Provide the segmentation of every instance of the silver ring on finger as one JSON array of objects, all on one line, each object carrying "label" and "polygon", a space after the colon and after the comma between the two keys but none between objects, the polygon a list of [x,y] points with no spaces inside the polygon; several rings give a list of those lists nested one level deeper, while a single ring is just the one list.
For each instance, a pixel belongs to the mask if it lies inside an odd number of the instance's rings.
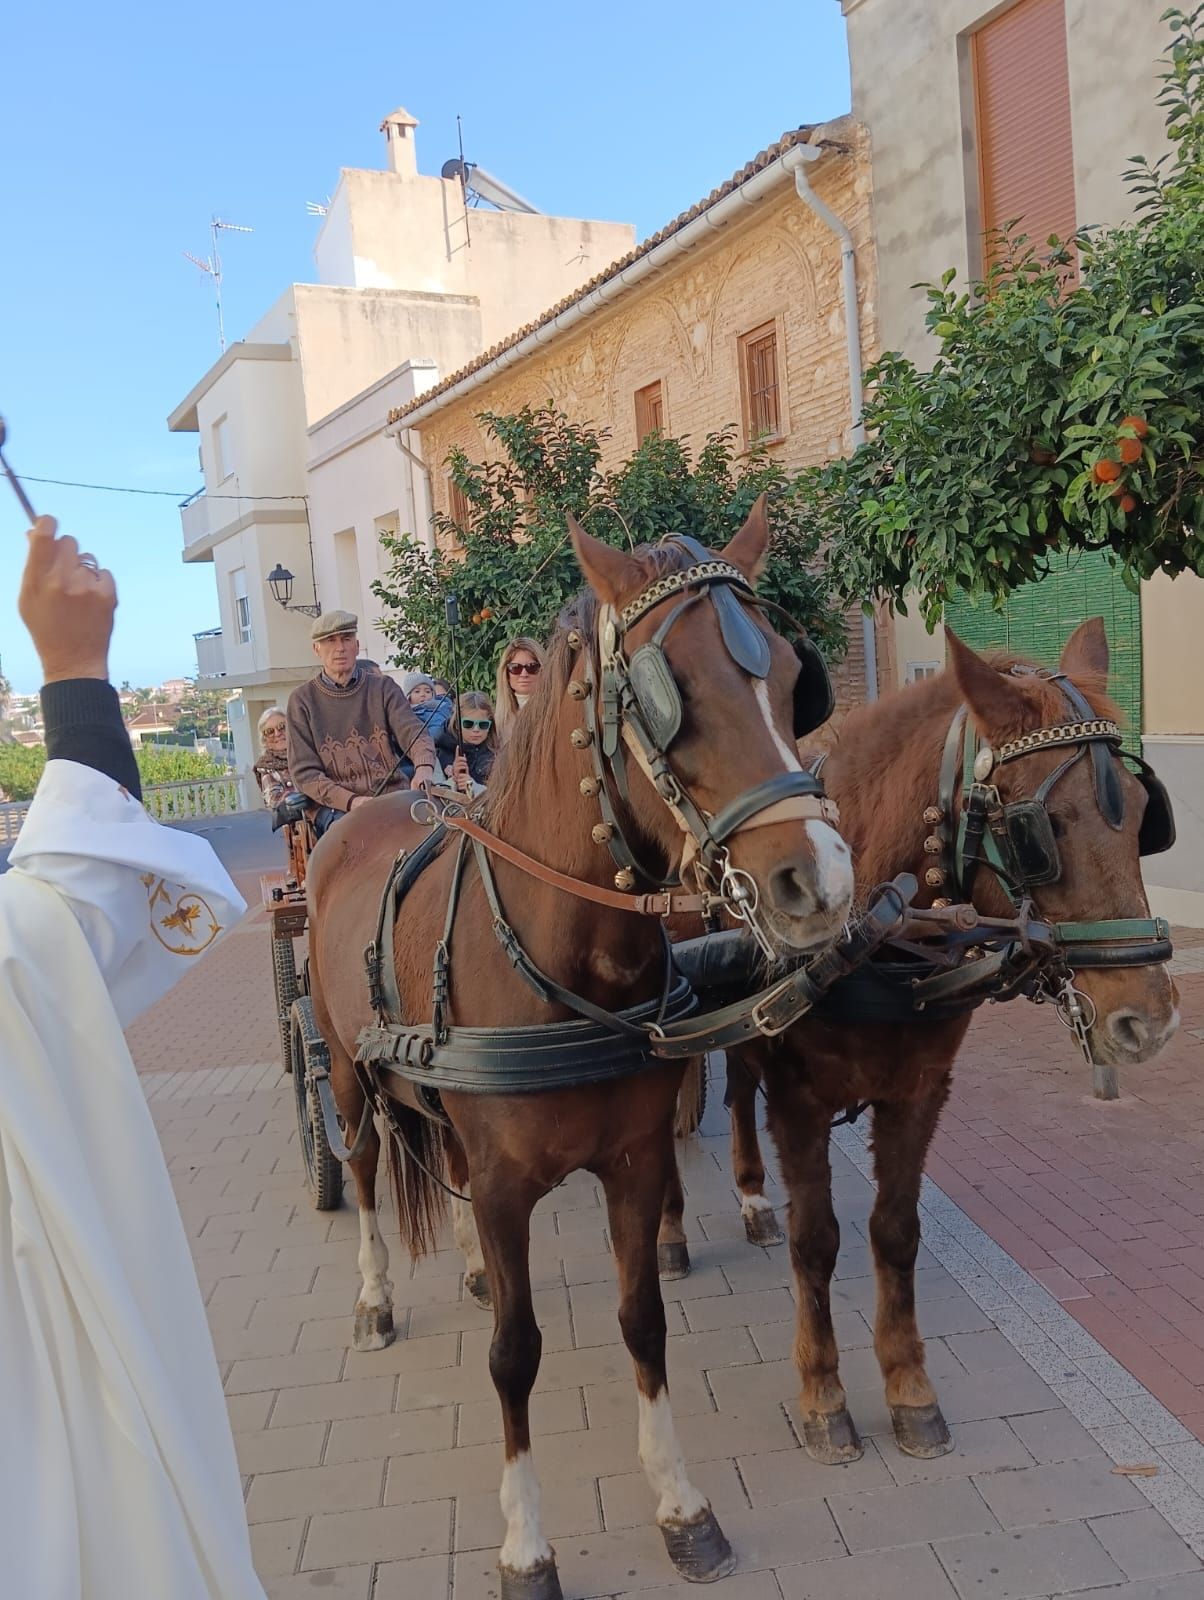
[{"label": "silver ring on finger", "polygon": [[94,573],[99,573],[99,564],[95,556],[89,553],[85,553],[80,555],[78,559],[83,566]]}]

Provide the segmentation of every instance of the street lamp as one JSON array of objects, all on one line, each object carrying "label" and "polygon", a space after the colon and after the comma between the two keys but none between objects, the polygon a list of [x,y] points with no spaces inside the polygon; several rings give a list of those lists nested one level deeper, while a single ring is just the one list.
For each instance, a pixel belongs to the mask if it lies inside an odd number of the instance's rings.
[{"label": "street lamp", "polygon": [[266,578],[275,600],[283,609],[300,613],[313,617],[321,615],[322,609],[320,605],[290,604],[295,576],[279,562]]}]

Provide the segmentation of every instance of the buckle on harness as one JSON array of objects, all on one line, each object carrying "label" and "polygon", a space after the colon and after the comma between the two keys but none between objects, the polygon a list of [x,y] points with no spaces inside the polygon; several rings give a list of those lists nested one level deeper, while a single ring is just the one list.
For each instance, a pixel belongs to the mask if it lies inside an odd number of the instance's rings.
[{"label": "buckle on harness", "polygon": [[751,1009],[750,1017],[758,1032],[767,1037],[779,1036],[812,1007],[812,1000],[801,995],[796,984],[791,980],[786,980]]}]

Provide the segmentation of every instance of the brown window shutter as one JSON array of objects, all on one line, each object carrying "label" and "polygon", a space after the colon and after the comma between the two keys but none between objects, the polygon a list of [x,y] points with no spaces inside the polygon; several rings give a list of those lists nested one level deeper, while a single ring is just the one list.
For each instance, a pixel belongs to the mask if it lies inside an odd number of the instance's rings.
[{"label": "brown window shutter", "polygon": [[746,415],[746,432],[750,443],[758,437],[778,438],[781,433],[781,420],[778,377],[776,329],[773,324],[768,324],[743,336],[740,341],[742,376]]},{"label": "brown window shutter", "polygon": [[1023,0],[972,35],[983,230],[985,235],[1015,220],[1039,252],[1053,233],[1065,239],[1076,227],[1073,157],[1064,0]]},{"label": "brown window shutter", "polygon": [[460,529],[467,529],[471,519],[471,506],[464,492],[449,475],[447,480],[449,503],[448,514],[451,519]]},{"label": "brown window shutter", "polygon": [[664,411],[662,385],[657,381],[636,391],[635,402],[637,443],[641,443],[651,433],[655,431],[664,432]]}]

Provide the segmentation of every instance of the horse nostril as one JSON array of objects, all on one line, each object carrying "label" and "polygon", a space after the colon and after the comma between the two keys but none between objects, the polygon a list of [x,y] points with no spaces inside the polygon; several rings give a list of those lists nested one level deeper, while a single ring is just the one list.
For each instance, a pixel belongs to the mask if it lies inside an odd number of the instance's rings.
[{"label": "horse nostril", "polygon": [[1139,1012],[1132,1010],[1122,1010],[1111,1013],[1107,1021],[1108,1030],[1117,1044],[1128,1054],[1141,1055],[1147,1052],[1153,1040],[1153,1032],[1147,1019]]},{"label": "horse nostril", "polygon": [[811,881],[812,868],[793,864],[775,869],[770,876],[768,885],[770,898],[776,910],[786,916],[800,918],[812,915],[817,909],[817,896]]}]

